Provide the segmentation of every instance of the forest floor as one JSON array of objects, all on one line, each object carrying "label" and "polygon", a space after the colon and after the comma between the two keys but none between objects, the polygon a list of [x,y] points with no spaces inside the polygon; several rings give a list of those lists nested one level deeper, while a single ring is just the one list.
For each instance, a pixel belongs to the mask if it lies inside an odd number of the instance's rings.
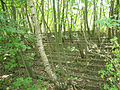
[{"label": "forest floor", "polygon": [[[88,54],[87,52],[87,58],[82,58],[81,59],[80,54],[77,50],[78,48],[76,44],[76,40],[74,40],[74,43],[70,44],[70,42],[65,41],[64,46],[64,52],[60,52],[59,53],[59,57],[58,54],[55,50],[54,43],[53,44],[49,42],[47,47],[46,43],[44,43],[47,56],[48,56],[48,58],[53,70],[61,81],[66,83],[68,89],[66,90],[99,90],[103,88],[104,81],[100,78],[100,75],[98,75],[98,71],[102,69],[105,69],[104,64],[105,66],[105,58],[100,56],[99,54],[98,56],[96,50],[95,48],[91,49],[93,51],[91,52],[96,52],[95,54],[89,52]],[[39,74],[43,76],[48,77],[48,76],[44,70],[43,63],[37,59],[34,64],[34,70],[36,70]],[[54,84],[47,81],[46,80],[44,84],[44,81],[42,84],[44,88],[47,88],[47,90],[54,90]],[[105,48],[105,46],[111,46],[111,44],[107,42],[102,42],[102,45],[99,47],[97,48],[103,48],[101,52],[104,52],[101,55],[102,55],[107,51],[111,49],[109,48]],[[74,50],[72,51],[71,52],[67,46],[73,47]],[[76,48],[76,52],[75,50]],[[49,47],[51,48],[48,48]],[[64,53],[64,56],[63,54]]]},{"label": "forest floor", "polygon": [[[104,80],[100,78],[100,75],[98,75],[98,71],[104,69],[105,69],[105,57],[103,57],[99,56],[105,54],[105,52],[108,52],[112,49],[110,48],[105,48],[105,46],[110,46],[112,45],[105,40],[101,45],[99,45],[98,49],[100,49],[100,51],[98,55],[97,49],[93,47],[94,48],[89,49],[93,52],[87,52],[85,58],[81,58],[79,51],[78,53],[79,48],[77,45],[77,44],[76,40],[73,40],[73,44],[72,42],[71,44],[69,40],[66,40],[63,44],[64,53],[63,51],[62,51],[58,53],[55,49],[55,45],[54,41],[52,42],[44,42],[45,50],[52,69],[56,74],[56,75],[62,83],[63,82],[65,87],[68,87],[64,90],[100,90],[103,88]],[[30,84],[35,84],[39,86],[40,87],[36,90],[56,90],[53,82],[50,81],[48,77],[49,77],[44,68],[42,60],[41,61],[40,56],[38,56],[32,61],[33,63],[32,65],[34,73],[41,76],[41,78],[39,79],[33,79],[33,82]],[[21,76],[28,76],[24,73],[26,72],[24,68],[22,68],[18,70],[20,71],[15,71],[16,73],[18,72],[18,74],[14,74],[16,75]],[[9,77],[10,75],[14,77],[14,75],[13,74],[7,73],[9,74],[3,73],[2,72],[0,76],[5,75],[7,76],[5,77]],[[14,90],[22,90],[23,87],[19,87]],[[98,46],[98,45],[95,40],[92,40],[93,43]],[[45,76],[45,79],[47,76],[48,80],[44,79]],[[80,41],[83,42],[85,41]]]}]

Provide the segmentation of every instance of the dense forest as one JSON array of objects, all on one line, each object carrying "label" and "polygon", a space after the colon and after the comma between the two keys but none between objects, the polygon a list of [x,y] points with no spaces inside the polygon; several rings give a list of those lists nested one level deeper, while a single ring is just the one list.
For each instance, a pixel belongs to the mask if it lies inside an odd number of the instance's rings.
[{"label": "dense forest", "polygon": [[105,90],[120,90],[120,0],[0,0],[0,90]]}]

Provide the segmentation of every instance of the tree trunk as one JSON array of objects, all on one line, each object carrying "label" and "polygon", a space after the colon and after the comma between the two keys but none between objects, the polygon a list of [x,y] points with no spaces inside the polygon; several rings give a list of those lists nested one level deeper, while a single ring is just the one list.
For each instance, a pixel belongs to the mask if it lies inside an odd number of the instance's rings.
[{"label": "tree trunk", "polygon": [[94,0],[94,13],[93,26],[93,36],[95,32],[95,26],[96,14],[96,2],[95,1],[97,0]]},{"label": "tree trunk", "polygon": [[[115,9],[116,11],[116,16],[117,14],[116,20],[119,20],[119,0],[117,0]],[[119,30],[120,30],[117,25],[116,31],[116,35],[118,39],[118,43],[120,44],[120,34]]]},{"label": "tree trunk", "polygon": [[[110,9],[109,18],[113,19],[114,17],[113,18],[114,11],[113,13],[114,5],[114,0],[111,0],[111,4]],[[108,37],[110,40],[113,36],[114,38],[114,32],[113,28],[109,28],[108,31]],[[111,16],[112,16],[112,17],[111,18]]]},{"label": "tree trunk", "polygon": [[[114,0],[111,0],[111,16],[115,15],[114,14]],[[114,37],[115,31],[112,27],[111,31],[112,29],[112,37]],[[114,19],[114,17],[110,18],[113,19]]]},{"label": "tree trunk", "polygon": [[66,29],[65,24],[66,22],[64,14],[65,12],[65,0],[63,0],[63,7],[62,14],[61,27],[64,31],[64,36],[65,34],[65,30],[66,32],[65,27]]},{"label": "tree trunk", "polygon": [[15,1],[11,0],[11,5],[12,9],[13,19],[16,20],[16,10],[14,6],[14,2]]},{"label": "tree trunk", "polygon": [[90,29],[88,25],[88,17],[87,4],[87,0],[85,0],[85,21],[87,28],[89,36],[90,34]]},{"label": "tree trunk", "polygon": [[37,19],[37,15],[36,10],[34,5],[34,1],[33,0],[29,0],[29,3],[33,18],[35,26],[36,34],[35,32],[37,39],[37,43],[36,44],[38,48],[38,50],[41,56],[42,62],[43,60],[44,66],[46,71],[50,77],[55,83],[57,86],[60,86],[59,81],[58,83],[57,78],[55,74],[54,72],[53,74],[53,72],[50,65],[47,57],[45,53],[42,41],[42,39],[40,31],[40,26]]}]

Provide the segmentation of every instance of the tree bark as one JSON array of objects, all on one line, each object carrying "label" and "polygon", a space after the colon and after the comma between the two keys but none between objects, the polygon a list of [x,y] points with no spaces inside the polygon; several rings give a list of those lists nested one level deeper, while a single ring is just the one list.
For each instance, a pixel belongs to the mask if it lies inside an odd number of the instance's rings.
[{"label": "tree bark", "polygon": [[[117,0],[116,5],[116,13],[117,15],[116,20],[119,20],[119,7],[120,3],[119,5],[119,0]],[[120,45],[120,34],[119,30],[120,30],[117,26],[116,35],[118,38],[118,42]]]},{"label": "tree bark", "polygon": [[88,5],[87,0],[85,0],[85,20],[86,26],[88,31],[87,31],[90,36],[90,29],[88,23],[88,14],[87,5],[88,7],[87,3]]},{"label": "tree bark", "polygon": [[16,10],[14,4],[14,2],[15,1],[11,0],[11,5],[12,9],[13,19],[16,20]]},{"label": "tree bark", "polygon": [[94,0],[94,13],[93,26],[93,36],[95,32],[96,27],[95,29],[95,25],[96,15],[96,0]]},{"label": "tree bark", "polygon": [[55,83],[58,87],[60,85],[58,81],[57,80],[57,76],[56,76],[54,72],[53,74],[53,72],[50,65],[47,57],[45,53],[42,41],[42,39],[40,31],[40,26],[37,19],[37,15],[36,10],[34,5],[34,1],[33,0],[29,0],[29,3],[32,14],[33,20],[34,20],[35,28],[36,31],[35,32],[37,39],[37,43],[36,44],[38,48],[38,50],[41,56],[41,58],[44,64],[45,69],[49,76]]}]

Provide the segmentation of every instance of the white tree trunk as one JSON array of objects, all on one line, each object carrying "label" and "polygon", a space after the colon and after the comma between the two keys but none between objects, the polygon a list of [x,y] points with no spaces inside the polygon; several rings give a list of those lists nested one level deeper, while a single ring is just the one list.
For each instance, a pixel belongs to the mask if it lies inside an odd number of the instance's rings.
[{"label": "white tree trunk", "polygon": [[57,80],[57,78],[55,74],[54,72],[53,74],[53,72],[50,65],[47,57],[45,53],[42,41],[42,39],[40,31],[40,26],[37,19],[37,15],[36,10],[34,5],[34,1],[33,0],[29,0],[29,3],[32,15],[34,22],[33,22],[35,25],[35,32],[37,39],[37,43],[36,44],[38,48],[38,50],[41,56],[41,58],[44,64],[45,69],[49,76],[56,84],[57,85],[59,86],[59,84]]}]

